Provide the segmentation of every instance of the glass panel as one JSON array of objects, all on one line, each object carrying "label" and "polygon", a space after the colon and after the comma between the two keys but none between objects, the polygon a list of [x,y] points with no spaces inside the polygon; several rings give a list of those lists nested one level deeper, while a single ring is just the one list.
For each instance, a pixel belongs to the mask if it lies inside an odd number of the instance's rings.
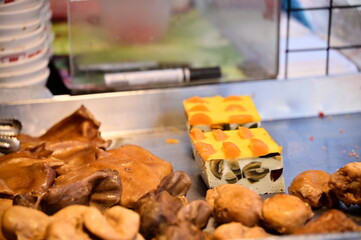
[{"label": "glass panel", "polygon": [[329,7],[330,3],[330,0],[302,0],[294,1],[296,0],[291,0],[292,3],[291,4],[292,8],[306,8],[323,7]]},{"label": "glass panel", "polygon": [[[203,70],[197,72],[200,79],[185,82],[183,78],[172,79],[168,75],[162,80],[157,77],[134,84],[127,81],[116,87],[116,90],[122,90],[165,87],[247,80],[263,78],[273,78],[277,76],[278,64],[278,45],[280,4],[280,0],[118,0],[69,0],[69,21],[71,60],[73,80],[71,85],[72,89],[103,91],[114,90],[114,86],[108,87],[104,79],[112,73],[122,73],[170,69],[190,69]],[[212,77],[217,75],[218,67],[222,73],[222,77]],[[112,74],[111,78],[119,78]]]},{"label": "glass panel", "polygon": [[333,6],[350,6],[361,5],[361,0],[333,0]]},{"label": "glass panel", "polygon": [[336,74],[340,74],[357,73],[357,68],[355,64],[349,59],[345,56],[347,56],[349,50],[342,52],[341,52],[334,50],[330,50],[329,57],[329,74],[332,75]]},{"label": "glass panel", "polygon": [[318,76],[324,76],[326,69],[326,51],[312,51],[310,52],[293,52],[288,54],[288,78],[298,78]]},{"label": "glass panel", "polygon": [[325,41],[327,36],[328,26],[328,11],[322,10],[310,10],[306,11],[303,11],[304,16],[307,16],[306,22],[290,21],[290,34],[289,49],[302,49],[327,48],[327,41]]},{"label": "glass panel", "polygon": [[330,43],[331,47],[339,47],[357,45],[361,46],[361,11],[356,8],[352,8],[348,9],[335,9],[333,10],[331,34],[331,41]]}]

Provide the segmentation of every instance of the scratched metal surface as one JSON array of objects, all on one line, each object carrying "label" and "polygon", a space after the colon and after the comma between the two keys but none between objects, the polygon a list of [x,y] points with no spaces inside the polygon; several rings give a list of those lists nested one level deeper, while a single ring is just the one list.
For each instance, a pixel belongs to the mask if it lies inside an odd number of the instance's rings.
[{"label": "scratched metal surface", "polygon": [[[286,188],[288,187],[295,176],[303,171],[314,169],[334,173],[339,168],[350,162],[359,161],[361,160],[355,156],[349,154],[353,152],[361,156],[361,132],[359,128],[361,121],[361,113],[355,113],[353,114],[346,114],[325,116],[324,118],[316,117],[267,121],[263,122],[262,127],[268,130],[271,136],[283,147],[284,173]],[[169,128],[167,129],[157,129],[156,131],[142,132],[128,132],[112,134],[105,134],[105,137],[109,136],[113,140],[112,147],[116,147],[124,144],[136,144],[145,148],[154,154],[166,160],[171,162],[175,170],[185,171],[191,176],[193,184],[187,196],[189,200],[202,199],[205,195],[207,189],[201,178],[192,154],[190,142],[185,128]],[[348,211],[354,220],[361,224],[361,209],[357,207],[347,209],[341,206],[342,209]],[[178,143],[167,143],[167,139],[175,139],[179,141]],[[262,196],[265,198],[269,196]]]}]

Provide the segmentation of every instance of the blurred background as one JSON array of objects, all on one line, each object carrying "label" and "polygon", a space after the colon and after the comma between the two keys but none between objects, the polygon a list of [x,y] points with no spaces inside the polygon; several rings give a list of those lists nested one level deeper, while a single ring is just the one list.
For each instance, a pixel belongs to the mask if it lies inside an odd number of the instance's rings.
[{"label": "blurred background", "polygon": [[[22,97],[35,98],[44,96],[29,95],[25,88],[34,87],[34,75],[42,75],[42,81],[38,76],[37,87],[46,87],[48,96],[66,94],[76,95],[90,93],[144,89],[178,87],[194,85],[260,80],[289,80],[359,73],[361,64],[361,0],[191,0],[16,0],[12,2],[0,1],[0,17],[15,13],[23,9],[34,9],[39,4],[39,11],[34,12],[34,18],[25,20],[17,25],[4,22],[0,24],[0,43],[10,44],[9,29],[31,30],[30,21],[39,21],[39,16],[43,16],[40,21],[30,33],[19,32],[12,36],[23,39],[37,31],[46,36],[46,50],[42,58],[49,65],[39,67],[41,74],[22,71],[19,79],[16,66],[27,69],[21,59],[17,63],[0,61],[0,87],[3,99],[8,100],[20,92]],[[198,74],[196,78],[186,79],[188,71]],[[173,70],[165,75],[165,71],[157,72],[164,77],[155,75],[154,70],[169,70]],[[23,54],[9,50],[8,56]],[[110,80],[114,82],[119,84],[109,84]],[[183,70],[177,72],[173,69]]]}]

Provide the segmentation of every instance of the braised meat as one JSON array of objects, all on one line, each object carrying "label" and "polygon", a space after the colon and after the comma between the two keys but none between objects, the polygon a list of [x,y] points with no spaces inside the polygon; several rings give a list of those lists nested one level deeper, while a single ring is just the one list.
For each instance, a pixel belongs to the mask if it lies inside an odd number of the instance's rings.
[{"label": "braised meat", "polygon": [[268,228],[276,231],[282,234],[286,234],[290,233],[294,231],[305,224],[308,220],[312,218],[314,214],[312,211],[310,206],[299,198],[295,196],[284,194],[277,194],[269,198],[265,199],[262,209],[263,224]]},{"label": "braised meat", "polygon": [[82,105],[78,110],[54,125],[49,129],[44,134],[39,137],[33,137],[24,134],[18,135],[22,145],[22,149],[23,149],[30,145],[35,145],[41,142],[46,142],[49,147],[49,149],[54,151],[59,154],[63,151],[67,151],[70,145],[71,148],[72,142],[89,142],[103,149],[107,148],[111,142],[105,140],[102,138],[99,130],[100,124],[88,110]]},{"label": "braised meat", "polygon": [[259,221],[261,217],[262,202],[261,198],[257,193],[250,189],[241,185],[233,184],[227,184],[225,185],[221,185],[207,191],[206,199],[210,204],[213,208],[213,214],[215,219],[218,223],[241,222],[243,225],[251,227],[256,225]]},{"label": "braised meat", "polygon": [[44,239],[47,226],[50,222],[50,217],[44,213],[40,211],[33,209],[25,207],[19,206],[12,206],[14,207],[7,208],[3,214],[2,219],[2,230],[3,234],[8,240],[25,239]]},{"label": "braised meat", "polygon": [[324,206],[331,207],[335,206],[337,202],[337,198],[335,196],[330,190],[329,184],[330,174],[324,171],[318,170],[309,170],[301,173],[296,176],[291,183],[288,189],[290,195],[294,195],[300,198],[304,201],[308,203],[311,207],[318,208]]},{"label": "braised meat", "polygon": [[2,238],[0,233],[0,239],[14,240],[19,239],[28,239],[66,240],[70,239],[75,240],[106,239],[119,240],[126,240],[143,239],[138,232],[139,228],[139,215],[133,211],[120,206],[116,206],[108,209],[102,213],[97,208],[78,205],[72,205],[61,210],[52,216],[47,215],[41,211],[20,206],[15,206],[7,207],[0,218],[2,221],[2,230],[5,238]]},{"label": "braised meat", "polygon": [[355,231],[361,231],[361,227],[356,224],[353,220],[346,216],[342,211],[335,209],[330,209],[325,212],[320,216],[314,220],[309,222],[302,227],[296,230],[293,234],[308,234],[335,233]]},{"label": "braised meat", "polygon": [[332,192],[336,194],[337,198],[342,201],[345,205],[349,206],[352,204],[356,204],[361,206],[361,162],[353,162],[347,164],[331,175],[329,183]]},{"label": "braised meat", "polygon": [[243,239],[250,238],[254,239],[259,238],[263,238],[272,236],[268,233],[262,228],[258,226],[250,227],[245,226],[241,223],[237,222],[233,222],[231,223],[223,224],[216,228],[213,234],[212,239],[213,240],[220,240],[239,239]]},{"label": "braised meat", "polygon": [[121,201],[122,206],[133,208],[137,200],[142,196],[148,192],[156,189],[158,185],[165,176],[172,173],[173,169],[171,164],[157,157],[143,148],[135,145],[125,145],[118,148],[100,152],[98,159],[89,165],[89,167],[97,169],[113,169],[119,172],[123,187],[123,191]]},{"label": "braised meat", "polygon": [[61,176],[57,177],[53,185],[45,195],[41,202],[42,209],[47,213],[51,214],[69,205],[78,204],[95,206],[102,210],[106,209],[120,202],[122,191],[122,185],[119,174],[117,171],[109,169],[101,170],[90,168],[85,168],[78,171],[73,171]]},{"label": "braised meat", "polygon": [[37,159],[22,157],[5,159],[0,159],[0,196],[3,197],[12,198],[16,195],[21,194],[26,194],[30,193],[34,196],[39,197],[43,196],[47,190],[51,187],[55,179],[56,175],[54,168],[61,166],[63,162],[52,157],[43,159]]}]

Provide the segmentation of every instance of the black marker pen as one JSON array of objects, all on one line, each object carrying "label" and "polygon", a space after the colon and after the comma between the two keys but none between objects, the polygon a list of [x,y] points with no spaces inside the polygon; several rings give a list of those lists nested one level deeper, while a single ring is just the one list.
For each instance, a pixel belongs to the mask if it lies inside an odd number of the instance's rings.
[{"label": "black marker pen", "polygon": [[219,67],[210,67],[208,68],[186,68],[164,69],[160,70],[138,71],[131,72],[113,73],[104,74],[104,79],[107,86],[132,85],[140,85],[170,83],[175,83],[188,82],[196,80],[215,79],[219,79],[221,76],[221,71]]}]

